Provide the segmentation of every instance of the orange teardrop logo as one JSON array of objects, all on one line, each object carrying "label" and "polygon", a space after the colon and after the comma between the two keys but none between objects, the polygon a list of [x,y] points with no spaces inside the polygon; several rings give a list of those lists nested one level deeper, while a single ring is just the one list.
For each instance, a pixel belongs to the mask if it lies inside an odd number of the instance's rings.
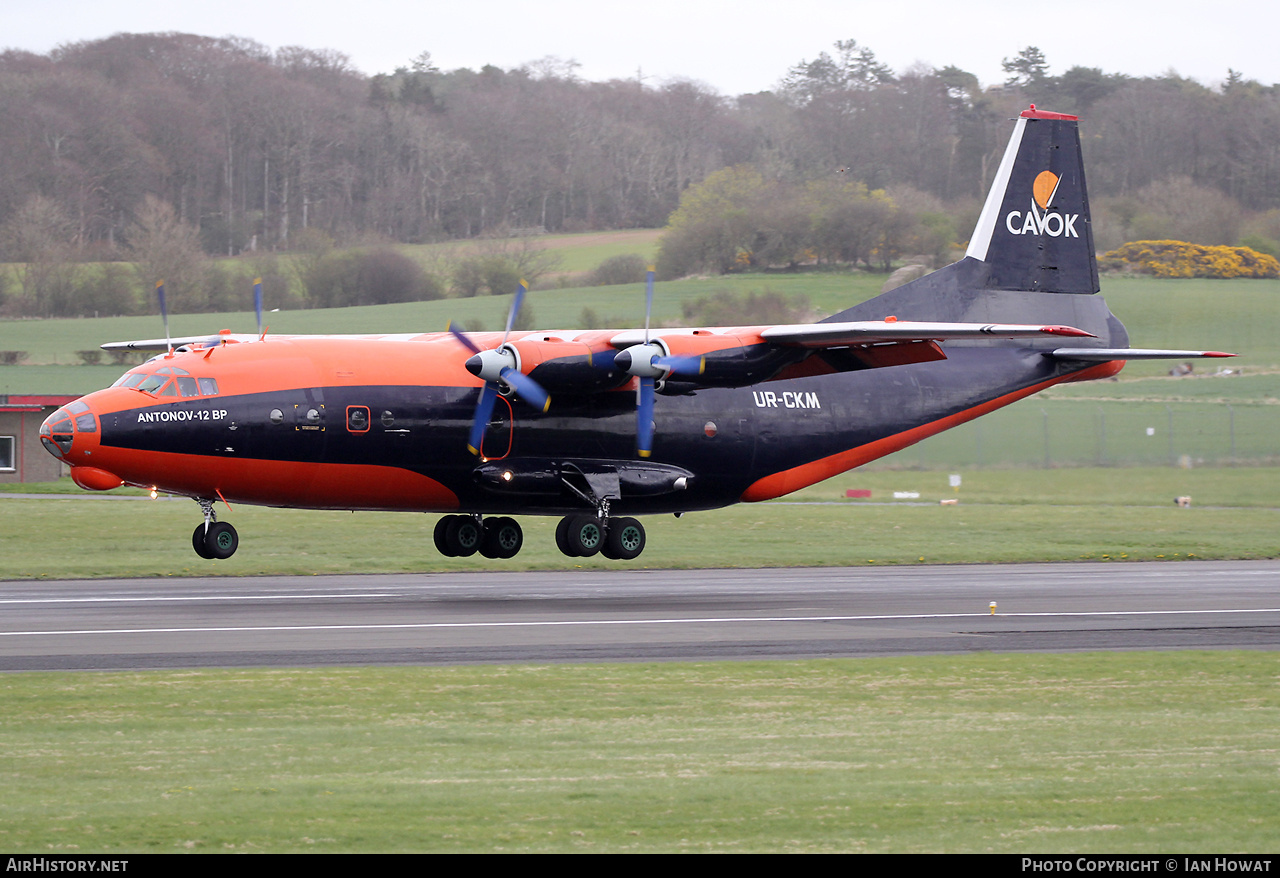
[{"label": "orange teardrop logo", "polygon": [[1033,195],[1036,202],[1042,209],[1047,209],[1059,182],[1059,177],[1050,171],[1041,172],[1035,179],[1033,185]]}]

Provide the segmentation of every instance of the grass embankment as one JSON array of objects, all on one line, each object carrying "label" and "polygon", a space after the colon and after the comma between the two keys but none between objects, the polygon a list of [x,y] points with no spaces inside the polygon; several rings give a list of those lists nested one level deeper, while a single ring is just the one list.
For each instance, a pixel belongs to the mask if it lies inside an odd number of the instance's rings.
[{"label": "grass embankment", "polygon": [[244,851],[733,851],[1266,852],[1280,831],[1276,778],[1280,694],[1274,657],[1268,653],[1113,653],[745,663],[6,675],[2,677],[0,843],[12,852]]},{"label": "grass embankment", "polygon": [[[278,510],[236,505],[231,513],[219,506],[219,517],[236,525],[242,539],[238,554],[223,562],[200,561],[191,551],[189,535],[200,519],[198,507],[186,499],[0,499],[0,529],[6,544],[0,556],[0,579],[405,572],[479,570],[833,566],[886,564],[1271,558],[1280,553],[1280,468],[1188,470],[1174,468],[966,471],[959,493],[949,487],[946,472],[850,472],[779,502],[736,506],[720,511],[645,518],[649,541],[644,554],[634,562],[566,558],[554,548],[554,518],[521,516],[526,538],[522,553],[512,561],[442,558],[431,544],[435,515]],[[871,488],[871,501],[843,499],[848,488]],[[894,491],[918,491],[918,501],[893,501]],[[1174,507],[1175,496],[1191,495],[1192,508]],[[939,499],[959,498],[957,506],[940,506]]]}]

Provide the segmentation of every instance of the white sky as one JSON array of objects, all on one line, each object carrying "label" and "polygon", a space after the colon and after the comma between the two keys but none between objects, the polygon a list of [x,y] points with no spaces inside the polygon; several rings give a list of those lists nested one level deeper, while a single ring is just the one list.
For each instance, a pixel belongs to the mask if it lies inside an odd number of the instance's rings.
[{"label": "white sky", "polygon": [[1241,0],[1217,8],[1198,0],[882,0],[646,0],[620,4],[602,0],[359,0],[341,3],[334,0],[61,0],[0,0],[0,48],[19,48],[43,54],[61,43],[102,38],[118,32],[180,31],[210,36],[243,35],[273,48],[294,45],[343,51],[364,74],[389,72],[427,50],[442,70],[491,64],[507,69],[548,55],[577,60],[582,79],[634,78],[639,70],[651,84],[675,77],[701,80],[727,96],[772,88],[791,66],[830,50],[836,40],[853,38],[899,73],[918,61],[938,68],[951,63],[977,75],[984,86],[1004,81],[999,62],[1032,44],[1044,51],[1053,75],[1077,65],[1140,76],[1175,71],[1210,86],[1222,81],[1230,67],[1264,83],[1280,82],[1280,53],[1274,39],[1280,27],[1280,5],[1273,0]]}]

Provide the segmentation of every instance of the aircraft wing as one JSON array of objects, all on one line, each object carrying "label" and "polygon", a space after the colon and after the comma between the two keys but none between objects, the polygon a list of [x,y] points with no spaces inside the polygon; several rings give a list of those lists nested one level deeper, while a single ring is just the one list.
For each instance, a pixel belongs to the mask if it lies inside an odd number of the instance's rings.
[{"label": "aircraft wing", "polygon": [[[753,336],[768,343],[814,348],[830,348],[891,342],[934,341],[975,338],[1032,338],[1050,335],[1081,337],[1094,337],[1091,333],[1069,326],[927,322],[886,320],[780,325],[761,328],[668,329],[652,332],[651,337],[668,341],[676,337],[692,336],[705,339],[710,349],[715,347],[714,338],[745,340]],[[644,342],[644,331],[629,330],[613,335],[609,342],[617,349]]]},{"label": "aircraft wing", "polygon": [[1056,359],[1067,359],[1081,361],[1143,360],[1152,359],[1185,359],[1234,357],[1238,354],[1213,351],[1142,349],[1060,348],[1046,353]]},{"label": "aircraft wing", "polygon": [[198,336],[181,337],[170,339],[157,339],[111,342],[100,345],[101,349],[109,351],[118,350],[145,351],[166,351],[171,347],[175,349],[187,345],[217,345],[224,341],[245,342],[257,341],[259,336],[252,334],[207,334]]},{"label": "aircraft wing", "polygon": [[1040,325],[925,322],[886,320],[773,326],[759,332],[760,338],[770,342],[808,347],[830,347],[888,342],[923,341],[940,341],[975,338],[1033,338],[1049,335],[1081,337],[1095,337],[1090,333],[1070,326]]}]

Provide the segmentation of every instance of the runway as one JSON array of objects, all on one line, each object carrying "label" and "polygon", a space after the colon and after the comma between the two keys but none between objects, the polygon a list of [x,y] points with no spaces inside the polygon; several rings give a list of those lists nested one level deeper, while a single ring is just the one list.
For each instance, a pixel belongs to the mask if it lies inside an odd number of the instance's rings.
[{"label": "runway", "polygon": [[0,582],[0,670],[112,669],[753,659],[1135,649],[1280,649],[1280,561],[1259,561],[725,570],[648,570],[396,575]]}]

